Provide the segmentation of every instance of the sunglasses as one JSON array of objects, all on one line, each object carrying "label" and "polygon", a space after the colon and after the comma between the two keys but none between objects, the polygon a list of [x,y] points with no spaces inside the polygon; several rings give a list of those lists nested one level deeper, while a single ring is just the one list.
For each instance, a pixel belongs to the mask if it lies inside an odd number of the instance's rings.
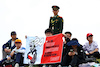
[{"label": "sunglasses", "polygon": [[87,37],[92,37],[94,35],[91,35]]}]

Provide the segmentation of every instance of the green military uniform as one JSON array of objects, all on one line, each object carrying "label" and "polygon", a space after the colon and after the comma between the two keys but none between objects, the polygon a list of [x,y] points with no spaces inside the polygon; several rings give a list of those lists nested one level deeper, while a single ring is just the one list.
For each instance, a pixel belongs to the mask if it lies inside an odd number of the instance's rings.
[{"label": "green military uniform", "polygon": [[62,33],[63,27],[63,18],[57,15],[53,17],[50,17],[50,21],[49,28],[52,29],[54,34],[57,34]]}]

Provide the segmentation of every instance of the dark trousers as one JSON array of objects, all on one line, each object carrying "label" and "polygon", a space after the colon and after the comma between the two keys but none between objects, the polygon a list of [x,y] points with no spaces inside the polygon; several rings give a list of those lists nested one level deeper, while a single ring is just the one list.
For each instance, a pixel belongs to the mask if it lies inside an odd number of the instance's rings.
[{"label": "dark trousers", "polygon": [[8,59],[6,58],[0,61],[0,66],[2,66],[4,61]]},{"label": "dark trousers", "polygon": [[100,56],[99,52],[94,52],[93,54],[87,55],[90,59],[90,57],[100,58]]},{"label": "dark trousers", "polygon": [[[18,53],[11,58],[14,59],[15,61],[15,63],[19,63],[20,66],[24,65],[23,64],[23,58],[22,53]],[[4,61],[8,59],[6,58],[0,61],[0,67]]]},{"label": "dark trousers", "polygon": [[82,59],[79,59],[77,55],[74,55],[73,59],[72,56],[70,56],[66,55],[65,57],[64,55],[63,61],[61,63],[62,66],[70,66],[68,65],[74,66],[78,66],[81,62],[82,64]]},{"label": "dark trousers", "polygon": [[17,53],[16,56],[15,63],[17,63],[22,66],[23,65],[23,61],[24,57],[23,59],[22,53]]},{"label": "dark trousers", "polygon": [[2,61],[0,61],[0,66],[2,66]]},{"label": "dark trousers", "polygon": [[9,53],[7,53],[4,51],[2,51],[2,58],[4,59],[8,56],[6,55],[10,55],[10,51]]}]

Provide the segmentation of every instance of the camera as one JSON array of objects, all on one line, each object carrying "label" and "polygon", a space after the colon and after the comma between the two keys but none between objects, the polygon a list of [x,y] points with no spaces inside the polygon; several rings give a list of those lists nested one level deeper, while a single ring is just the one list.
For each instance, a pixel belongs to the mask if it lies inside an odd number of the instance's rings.
[{"label": "camera", "polygon": [[71,49],[70,48],[70,52],[73,52],[75,50]]},{"label": "camera", "polygon": [[65,39],[67,43],[68,41],[69,43],[70,39],[66,37]]}]

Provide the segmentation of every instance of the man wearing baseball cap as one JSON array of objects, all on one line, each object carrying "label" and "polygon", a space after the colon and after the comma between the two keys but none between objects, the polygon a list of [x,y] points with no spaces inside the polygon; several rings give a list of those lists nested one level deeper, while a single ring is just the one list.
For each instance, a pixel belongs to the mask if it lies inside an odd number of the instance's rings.
[{"label": "man wearing baseball cap", "polygon": [[54,34],[57,34],[62,33],[63,29],[63,18],[60,16],[58,14],[60,7],[55,5],[53,6],[52,7],[54,15],[53,17],[50,17],[49,28],[52,29]]},{"label": "man wearing baseball cap", "polygon": [[91,57],[100,58],[100,55],[98,51],[99,51],[99,49],[98,44],[94,41],[93,40],[93,34],[92,33],[88,33],[86,36],[86,37],[88,41],[89,42],[87,42],[83,45],[83,49],[88,53],[85,54],[89,57]]},{"label": "man wearing baseball cap", "polygon": [[8,42],[4,44],[2,48],[3,48],[3,57],[2,55],[3,59],[7,57],[7,55],[9,55],[13,48],[14,50],[15,46],[15,41],[17,38],[18,40],[17,35],[15,31],[12,31],[11,34],[11,38]]},{"label": "man wearing baseball cap", "polygon": [[22,41],[20,39],[16,39],[15,42],[15,46],[16,46],[12,51],[7,59],[8,60],[10,60],[15,54],[16,56],[17,57],[13,59],[15,59],[15,64],[16,62],[15,67],[20,67],[18,66],[23,65],[23,61],[25,50],[25,48],[20,45],[22,45]]},{"label": "man wearing baseball cap", "polygon": [[3,61],[4,63],[5,60],[9,60],[14,59],[15,63],[15,66],[13,67],[16,67],[23,66],[23,62],[25,50],[25,48],[20,45],[22,45],[22,41],[20,39],[16,39],[15,42],[15,46],[17,46],[13,49],[8,57],[9,58],[5,58],[1,61],[0,62],[1,66]]}]

